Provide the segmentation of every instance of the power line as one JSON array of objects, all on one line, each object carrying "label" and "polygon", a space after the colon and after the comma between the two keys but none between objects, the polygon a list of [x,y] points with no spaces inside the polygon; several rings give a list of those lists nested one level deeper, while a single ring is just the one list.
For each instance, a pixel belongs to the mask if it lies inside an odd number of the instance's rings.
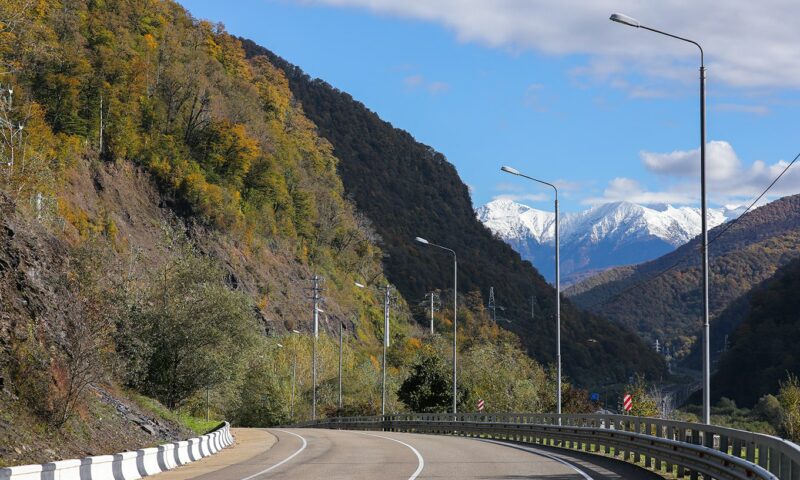
[{"label": "power line", "polygon": [[[625,294],[643,285],[648,282],[655,280],[664,275],[676,267],[689,258],[688,253],[670,266],[653,276],[635,283],[619,292],[606,298],[593,303],[582,308],[589,310],[597,306],[619,298]],[[799,153],[750,205],[737,218],[726,224],[722,230],[709,241],[706,246],[717,240],[732,227],[759,202],[777,182],[800,157]]]}]

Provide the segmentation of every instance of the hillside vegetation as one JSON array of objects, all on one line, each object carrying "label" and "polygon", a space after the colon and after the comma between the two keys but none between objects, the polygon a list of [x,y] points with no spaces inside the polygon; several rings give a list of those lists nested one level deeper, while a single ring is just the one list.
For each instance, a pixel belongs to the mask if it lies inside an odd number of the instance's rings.
[{"label": "hillside vegetation", "polygon": [[[393,127],[350,96],[317,79],[312,79],[299,68],[250,41],[242,40],[249,58],[265,56],[286,74],[292,92],[318,127],[320,134],[332,144],[346,192],[351,195],[359,209],[371,220],[387,255],[384,261],[387,276],[411,303],[421,301],[426,292],[451,287],[452,283],[452,259],[443,252],[415,244],[414,237],[419,236],[456,250],[459,260],[458,283],[461,292],[477,292],[479,305],[486,305],[490,287],[494,287],[499,305],[506,307],[502,315],[507,321],[500,324],[518,335],[529,355],[542,362],[552,362],[555,358],[555,291],[535,269],[476,219],[468,190],[454,168],[441,153],[416,141],[409,133]],[[609,385],[626,381],[633,372],[643,372],[651,379],[666,374],[663,361],[630,330],[578,309],[566,300],[563,304],[563,359],[566,373],[583,386]],[[531,298],[535,299],[535,318],[531,320]]]},{"label": "hillside vegetation", "polygon": [[[283,72],[264,56],[246,57],[242,45],[221,26],[194,19],[177,3],[161,0],[44,0],[0,3],[0,125],[5,133],[0,144],[0,439],[0,463],[17,464],[121,451],[190,435],[169,420],[204,416],[208,408],[212,420],[228,419],[236,425],[263,426],[311,417],[311,277],[323,276],[321,330],[318,345],[318,414],[372,414],[379,411],[383,298],[373,287],[386,285],[379,237],[351,202],[338,173],[347,171],[304,112]],[[489,321],[477,283],[467,283],[460,296],[461,402],[467,408],[487,396],[487,410],[546,411],[554,409],[555,378],[550,367],[526,358],[517,337]],[[633,334],[566,306],[573,338],[599,340],[594,346],[566,347],[577,367],[570,372],[582,381],[598,371],[617,379],[632,370],[661,371]],[[407,410],[397,393],[414,366],[434,354],[445,357],[453,312],[444,308],[437,320],[438,335],[428,336],[416,327],[402,294],[391,301],[391,344],[387,358],[387,411]],[[507,249],[494,260],[517,266],[518,276],[504,281],[528,281],[549,291],[535,271]],[[337,409],[337,341],[332,337],[344,325],[344,409]],[[404,295],[423,284],[410,268],[392,277]],[[454,208],[463,210],[466,192],[449,163],[435,161],[462,195]],[[411,264],[446,275],[447,268],[419,251]],[[496,243],[481,229],[470,252],[477,256]],[[553,322],[542,322],[536,341],[551,345]],[[564,383],[566,397],[586,400],[587,393]],[[612,366],[611,357],[624,349],[632,354],[625,364]],[[586,401],[568,403],[569,411],[585,411]],[[366,124],[356,135],[367,139],[374,134]],[[393,195],[377,183],[372,195]],[[386,261],[389,266],[403,262],[392,254]],[[385,246],[397,245],[397,237],[386,237]],[[297,388],[292,410],[292,377]],[[445,184],[441,199],[451,199]],[[469,276],[482,273],[468,265]]]},{"label": "hillside vegetation", "polygon": [[788,374],[796,376],[800,373],[800,358],[797,347],[800,337],[800,260],[795,260],[778,271],[775,275],[748,294],[746,313],[742,322],[729,337],[729,349],[720,357],[718,370],[712,378],[712,394],[717,398],[724,396],[734,400],[740,405],[752,406],[764,395],[777,393],[781,382],[786,380]]},{"label": "hillside vegetation", "polygon": [[[601,273],[571,288],[567,292],[575,303],[617,323],[634,329],[644,338],[652,342],[657,339],[678,358],[686,357],[698,337],[701,324],[701,278],[699,240],[695,239],[673,252],[650,262],[632,267],[622,267]],[[716,352],[723,349],[725,335],[741,321],[726,314],[724,321],[716,325],[716,319],[725,309],[755,286],[770,277],[781,267],[800,255],[800,194],[777,200],[748,213],[717,239],[715,239],[728,225],[718,226],[709,232],[710,278],[710,309],[714,331],[712,351]],[[667,273],[658,275],[671,267]]]}]

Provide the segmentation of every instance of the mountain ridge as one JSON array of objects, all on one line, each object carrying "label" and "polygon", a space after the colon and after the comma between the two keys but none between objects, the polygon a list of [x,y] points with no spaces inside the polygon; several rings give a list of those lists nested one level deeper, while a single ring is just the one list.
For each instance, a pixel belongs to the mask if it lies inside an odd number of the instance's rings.
[{"label": "mountain ridge", "polygon": [[[700,232],[700,212],[698,208],[663,205],[646,206],[624,201],[603,204],[580,212],[561,214],[560,223],[562,281],[568,284],[592,272],[619,266],[640,263],[658,257],[686,243]],[[554,213],[540,210],[506,199],[496,199],[475,210],[477,218],[538,268],[549,280],[553,280]],[[713,227],[730,220],[742,209],[727,208],[709,209],[709,225]]]},{"label": "mountain ridge", "polygon": [[[607,270],[567,289],[566,294],[579,305],[603,315],[611,320],[631,327],[650,342],[659,339],[681,358],[688,354],[699,334],[701,272],[700,267],[700,241],[699,236],[672,252],[640,265],[620,267]],[[737,219],[736,223],[717,226],[709,232],[710,278],[710,311],[713,318],[756,285],[772,276],[778,269],[800,255],[800,194],[779,199],[748,212]]]},{"label": "mountain ridge", "polygon": [[[508,245],[497,239],[476,218],[467,186],[460,179],[455,168],[441,153],[416,141],[408,132],[395,128],[350,95],[308,75],[279,56],[247,39],[240,39],[250,59],[261,55],[283,70],[294,94],[321,133],[333,146],[346,192],[369,219],[383,240],[384,264],[389,279],[410,303],[421,299],[426,292],[452,286],[452,258],[415,243],[413,239],[418,236],[454,249],[458,253],[459,292],[480,305],[485,303],[490,287],[494,287],[499,301],[508,308],[509,329],[516,333],[530,355],[544,363],[555,360],[555,321],[528,322],[532,296],[540,318],[554,319],[555,292],[538,272]],[[562,306],[564,337],[571,340],[563,342],[566,373],[580,384],[613,384],[626,381],[632,372],[639,371],[651,377],[665,375],[664,362],[630,331],[576,309],[568,300]]]}]

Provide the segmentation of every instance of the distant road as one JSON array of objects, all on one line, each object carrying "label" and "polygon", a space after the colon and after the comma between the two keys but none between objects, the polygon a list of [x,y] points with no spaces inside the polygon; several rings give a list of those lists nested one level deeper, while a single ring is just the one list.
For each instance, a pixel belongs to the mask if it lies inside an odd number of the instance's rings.
[{"label": "distant road", "polygon": [[162,480],[194,479],[221,480],[291,479],[296,480],[329,479],[379,479],[384,480],[445,479],[505,479],[538,478],[553,480],[621,479],[636,480],[662,479],[656,475],[626,463],[591,455],[527,445],[456,437],[387,432],[363,432],[314,429],[235,429],[236,445],[218,454],[158,476]]}]

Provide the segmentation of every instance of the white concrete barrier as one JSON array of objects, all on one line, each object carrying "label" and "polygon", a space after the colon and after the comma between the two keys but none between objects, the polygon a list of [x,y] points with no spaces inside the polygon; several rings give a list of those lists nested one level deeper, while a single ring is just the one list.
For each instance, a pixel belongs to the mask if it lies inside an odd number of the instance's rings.
[{"label": "white concrete barrier", "polygon": [[82,459],[66,460],[39,465],[27,465],[14,467],[0,468],[0,480],[134,480],[166,471],[216,453],[234,442],[230,430],[230,426],[226,421],[223,426],[211,433],[184,441],[165,444],[155,447],[109,455],[87,457]]},{"label": "white concrete barrier", "polygon": [[84,478],[105,478],[114,479],[114,473],[113,469],[114,459],[114,455],[104,455],[102,456],[98,456],[86,457],[82,466],[82,473],[89,476],[84,476]]},{"label": "white concrete barrier", "polygon": [[144,476],[154,475],[163,471],[160,467],[158,461],[158,448],[145,448],[137,451],[137,467],[141,475]]}]

